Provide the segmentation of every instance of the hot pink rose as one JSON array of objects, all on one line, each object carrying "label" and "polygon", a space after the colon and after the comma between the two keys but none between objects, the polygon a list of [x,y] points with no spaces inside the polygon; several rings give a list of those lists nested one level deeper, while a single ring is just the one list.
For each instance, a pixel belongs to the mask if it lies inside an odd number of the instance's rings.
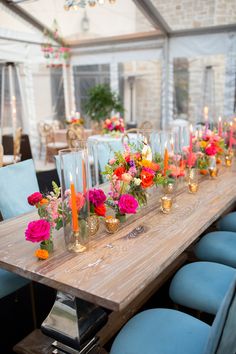
[{"label": "hot pink rose", "polygon": [[36,192],[32,194],[27,198],[29,204],[33,206],[40,202],[43,198],[43,195],[41,193],[37,192]]},{"label": "hot pink rose", "polygon": [[128,194],[123,194],[120,198],[118,204],[119,209],[121,214],[132,214],[136,213],[138,206],[138,202],[132,195]]},{"label": "hot pink rose", "polygon": [[43,219],[41,219],[39,220],[33,221],[29,223],[25,233],[26,240],[33,242],[41,242],[50,238],[50,223],[47,221]]},{"label": "hot pink rose", "polygon": [[209,144],[211,145],[208,145],[205,149],[206,154],[210,156],[212,156],[216,155],[217,151],[217,149],[215,145],[213,144]]}]

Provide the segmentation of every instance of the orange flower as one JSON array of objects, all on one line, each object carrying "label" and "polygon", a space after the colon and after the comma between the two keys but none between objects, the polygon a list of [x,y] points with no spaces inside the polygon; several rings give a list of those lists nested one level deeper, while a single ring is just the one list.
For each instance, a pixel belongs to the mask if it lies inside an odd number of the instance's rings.
[{"label": "orange flower", "polygon": [[39,249],[35,251],[35,256],[40,259],[43,260],[47,259],[49,256],[49,254],[47,250],[41,249]]},{"label": "orange flower", "polygon": [[141,180],[141,185],[143,188],[147,188],[153,185],[153,177],[154,177],[152,173],[148,172],[149,171],[142,170],[140,174]]},{"label": "orange flower", "polygon": [[208,170],[204,169],[202,169],[201,171],[200,169],[200,174],[205,175],[209,174],[208,173]]},{"label": "orange flower", "polygon": [[157,163],[147,160],[142,160],[142,162],[140,164],[144,167],[149,168],[154,171],[158,171],[160,168],[160,167]]},{"label": "orange flower", "polygon": [[106,207],[103,203],[102,205],[100,205],[94,208],[95,213],[99,216],[103,216],[104,217],[106,213]]},{"label": "orange flower", "polygon": [[126,171],[124,167],[122,166],[117,168],[116,169],[114,172],[114,176],[115,174],[120,181],[121,179],[122,173],[123,175]]},{"label": "orange flower", "polygon": [[40,206],[41,206],[45,205],[49,203],[48,199],[44,198],[39,202]]}]

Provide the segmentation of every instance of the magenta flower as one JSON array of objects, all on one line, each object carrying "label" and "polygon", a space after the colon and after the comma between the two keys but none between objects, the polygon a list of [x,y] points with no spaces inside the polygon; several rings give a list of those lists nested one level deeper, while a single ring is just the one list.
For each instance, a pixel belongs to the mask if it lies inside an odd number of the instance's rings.
[{"label": "magenta flower", "polygon": [[40,202],[43,198],[42,194],[40,192],[36,192],[32,194],[27,198],[29,204],[33,206]]},{"label": "magenta flower", "polygon": [[97,189],[93,188],[95,189],[89,190],[89,201],[96,207],[97,207],[103,204],[106,200],[106,196],[102,189]]},{"label": "magenta flower", "polygon": [[217,151],[217,149],[215,145],[213,144],[209,144],[211,145],[208,145],[205,149],[206,154],[210,156],[212,156],[216,155]]},{"label": "magenta flower", "polygon": [[50,238],[50,223],[47,221],[43,219],[41,219],[39,220],[33,221],[29,223],[25,233],[26,240],[33,242],[41,242]]},{"label": "magenta flower", "polygon": [[137,209],[139,205],[137,200],[131,195],[129,194],[123,194],[120,198],[118,204],[119,209],[121,214],[132,214],[136,213]]}]

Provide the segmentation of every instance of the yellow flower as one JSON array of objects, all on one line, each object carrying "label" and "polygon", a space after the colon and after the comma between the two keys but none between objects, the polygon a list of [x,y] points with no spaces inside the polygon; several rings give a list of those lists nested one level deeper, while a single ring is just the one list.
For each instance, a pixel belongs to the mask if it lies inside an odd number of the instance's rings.
[{"label": "yellow flower", "polygon": [[201,148],[205,149],[208,144],[208,142],[204,141],[200,141],[199,144]]}]

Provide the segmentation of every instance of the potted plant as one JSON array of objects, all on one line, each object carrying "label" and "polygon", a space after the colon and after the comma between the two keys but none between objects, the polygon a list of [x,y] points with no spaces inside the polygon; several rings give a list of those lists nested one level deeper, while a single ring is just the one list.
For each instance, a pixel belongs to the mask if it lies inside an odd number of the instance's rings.
[{"label": "potted plant", "polygon": [[86,114],[88,114],[93,121],[100,122],[111,116],[112,112],[116,113],[118,112],[122,114],[124,113],[124,108],[122,104],[118,95],[114,92],[112,92],[109,86],[105,84],[99,84],[90,89],[87,103],[85,105]]}]

